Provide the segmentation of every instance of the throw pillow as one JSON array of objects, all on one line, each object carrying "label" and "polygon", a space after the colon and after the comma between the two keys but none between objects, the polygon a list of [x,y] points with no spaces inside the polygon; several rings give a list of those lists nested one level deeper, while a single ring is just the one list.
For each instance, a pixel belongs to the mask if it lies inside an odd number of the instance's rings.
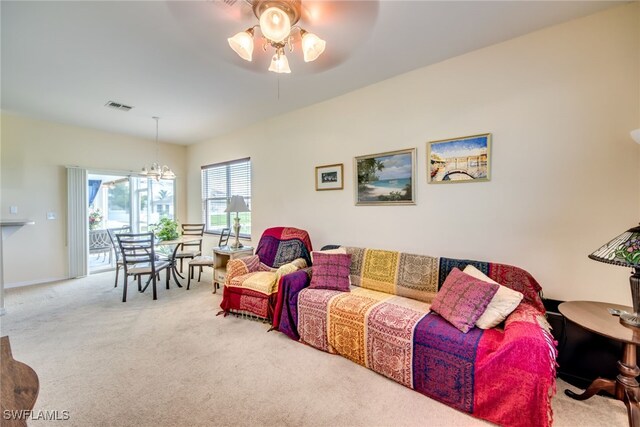
[{"label": "throw pillow", "polygon": [[447,277],[441,288],[438,292],[431,306],[432,310],[440,315],[446,320],[462,332],[467,333],[474,325],[477,320],[484,312],[487,306],[499,288],[499,285],[485,282],[464,273],[457,268],[453,268]]},{"label": "throw pillow", "polygon": [[340,247],[335,249],[330,249],[318,251],[313,251],[310,253],[312,265],[314,261],[314,254],[318,252],[320,252],[326,254],[346,254],[346,250],[344,247]]},{"label": "throw pillow", "polygon": [[476,322],[476,326],[482,329],[488,329],[496,326],[506,319],[506,317],[514,311],[523,298],[523,294],[507,287],[500,285],[488,277],[474,266],[468,265],[463,272],[482,281],[499,285],[498,290],[489,303],[485,311]]},{"label": "throw pillow", "polygon": [[306,261],[302,258],[297,258],[297,259],[289,263],[283,265],[279,267],[276,271],[276,280],[279,281],[280,277],[303,268],[306,268]]},{"label": "throw pillow", "polygon": [[313,265],[311,282],[309,287],[317,289],[326,289],[337,290],[345,292],[349,292],[349,275],[350,271],[351,255],[347,254],[328,254],[321,252],[315,252]]}]

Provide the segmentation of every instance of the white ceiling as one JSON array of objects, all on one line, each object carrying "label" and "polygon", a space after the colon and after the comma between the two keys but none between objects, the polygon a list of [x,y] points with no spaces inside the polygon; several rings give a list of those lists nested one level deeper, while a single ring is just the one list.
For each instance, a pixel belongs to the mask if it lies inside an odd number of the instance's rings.
[{"label": "white ceiling", "polygon": [[[589,14],[621,3],[608,1],[496,1],[441,2],[435,1],[303,1],[304,13],[299,24],[327,41],[326,52],[314,63],[303,63],[299,49],[287,54],[293,72],[288,75],[278,75],[267,71],[272,52],[262,52],[257,42],[252,64],[240,59],[228,46],[226,38],[257,23],[248,6],[241,0],[210,1],[138,2],[1,1],[1,105],[3,110],[48,120],[154,139],[156,134],[152,116],[160,116],[160,140],[184,144],[199,142],[273,116],[340,95],[396,75],[545,27]],[[134,106],[130,112],[108,109],[103,105],[110,100]]]}]

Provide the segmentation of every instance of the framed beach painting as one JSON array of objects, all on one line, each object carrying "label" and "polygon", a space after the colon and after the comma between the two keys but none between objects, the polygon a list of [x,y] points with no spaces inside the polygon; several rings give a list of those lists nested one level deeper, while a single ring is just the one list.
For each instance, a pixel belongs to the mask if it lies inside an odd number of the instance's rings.
[{"label": "framed beach painting", "polygon": [[415,205],[415,166],[416,148],[402,150],[356,157],[354,161],[356,187],[356,205]]},{"label": "framed beach painting", "polygon": [[343,189],[343,164],[335,164],[329,165],[319,166],[315,168],[315,175],[316,191],[331,190],[339,190]]},{"label": "framed beach painting", "polygon": [[429,183],[451,183],[470,182],[489,181],[491,168],[490,158],[491,144],[491,134],[489,133],[444,140],[427,142],[427,178]]}]

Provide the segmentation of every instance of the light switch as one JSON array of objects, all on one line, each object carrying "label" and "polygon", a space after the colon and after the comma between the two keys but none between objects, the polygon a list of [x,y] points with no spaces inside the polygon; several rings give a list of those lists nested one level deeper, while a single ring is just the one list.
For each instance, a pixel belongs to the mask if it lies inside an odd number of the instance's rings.
[{"label": "light switch", "polygon": [[47,212],[47,219],[50,220],[55,220],[56,218],[56,213],[54,212]]},{"label": "light switch", "polygon": [[18,213],[18,207],[16,206],[10,206],[10,214],[14,215]]}]

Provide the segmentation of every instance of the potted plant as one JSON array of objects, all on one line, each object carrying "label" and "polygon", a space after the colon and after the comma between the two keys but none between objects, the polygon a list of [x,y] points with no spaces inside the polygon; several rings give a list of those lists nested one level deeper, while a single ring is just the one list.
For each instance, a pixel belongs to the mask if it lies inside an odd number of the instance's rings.
[{"label": "potted plant", "polygon": [[167,217],[162,217],[159,221],[157,225],[152,230],[160,241],[171,240],[177,239],[179,237],[178,226],[178,222]]}]

